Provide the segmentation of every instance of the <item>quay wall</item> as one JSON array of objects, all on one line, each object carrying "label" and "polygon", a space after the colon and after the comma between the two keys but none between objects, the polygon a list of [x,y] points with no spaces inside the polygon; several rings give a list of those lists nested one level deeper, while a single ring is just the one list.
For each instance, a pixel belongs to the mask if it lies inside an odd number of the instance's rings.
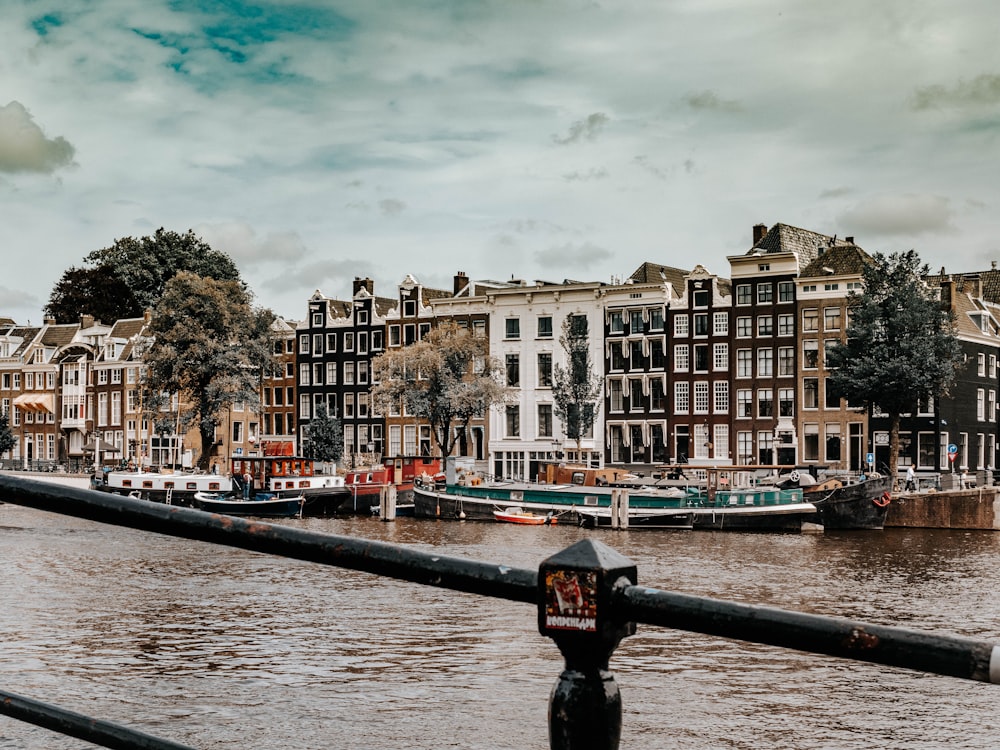
[{"label": "quay wall", "polygon": [[885,519],[885,528],[930,528],[984,530],[1000,530],[1000,490],[994,486],[971,489],[940,492],[904,493],[894,495]]}]

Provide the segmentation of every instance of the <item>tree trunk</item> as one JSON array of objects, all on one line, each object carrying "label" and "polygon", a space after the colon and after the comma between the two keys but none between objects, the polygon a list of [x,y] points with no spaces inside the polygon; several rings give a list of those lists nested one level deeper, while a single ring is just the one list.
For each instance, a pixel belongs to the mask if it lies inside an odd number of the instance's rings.
[{"label": "tree trunk", "polygon": [[889,470],[892,481],[891,487],[895,487],[898,473],[899,443],[899,434],[901,418],[899,413],[893,413],[890,417],[890,426],[889,445],[890,451],[889,462],[890,460]]},{"label": "tree trunk", "polygon": [[207,472],[209,470],[214,446],[214,430],[210,433],[200,432],[201,444],[201,454],[198,458],[197,465],[200,469]]}]

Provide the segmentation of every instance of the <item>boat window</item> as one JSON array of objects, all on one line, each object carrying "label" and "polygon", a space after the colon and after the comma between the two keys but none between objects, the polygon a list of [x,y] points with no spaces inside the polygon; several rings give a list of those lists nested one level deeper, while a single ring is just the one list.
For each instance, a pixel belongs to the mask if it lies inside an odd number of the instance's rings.
[{"label": "boat window", "polygon": [[584,496],[584,505],[589,506],[594,506],[598,505],[598,496]]},{"label": "boat window", "polygon": [[572,473],[571,479],[571,483],[577,485],[583,485],[585,481],[585,476],[584,472],[577,471]]},{"label": "boat window", "polygon": [[310,486],[310,482],[307,480],[303,480],[299,485],[300,488],[307,488]]},{"label": "boat window", "polygon": [[510,492],[510,500],[519,502],[523,501],[523,491],[519,490],[515,490]]},{"label": "boat window", "polygon": [[130,487],[133,485],[132,484],[131,480],[123,480],[122,485],[124,487]]},{"label": "boat window", "polygon": [[152,481],[147,480],[142,482],[142,487],[147,489],[153,487],[153,485]]},{"label": "boat window", "polygon": [[211,482],[209,485],[209,489],[212,490],[219,490],[220,488],[220,483],[218,482]]},{"label": "boat window", "polygon": [[165,488],[168,489],[172,489],[175,487],[175,483],[171,481],[169,481],[164,483]]},{"label": "boat window", "polygon": [[196,490],[197,486],[196,482],[187,482],[186,485],[186,489],[192,490]]}]

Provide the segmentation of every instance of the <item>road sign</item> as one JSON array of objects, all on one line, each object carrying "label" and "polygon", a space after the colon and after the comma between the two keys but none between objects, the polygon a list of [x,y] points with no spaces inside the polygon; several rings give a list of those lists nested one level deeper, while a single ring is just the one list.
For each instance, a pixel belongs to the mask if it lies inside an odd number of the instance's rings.
[{"label": "road sign", "polygon": [[867,453],[866,456],[866,463],[870,465],[874,463],[874,454],[872,453]]}]

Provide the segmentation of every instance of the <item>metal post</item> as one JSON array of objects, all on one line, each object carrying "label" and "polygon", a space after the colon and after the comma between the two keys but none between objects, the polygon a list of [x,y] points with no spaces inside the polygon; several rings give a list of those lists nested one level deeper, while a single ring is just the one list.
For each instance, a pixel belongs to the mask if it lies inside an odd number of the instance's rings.
[{"label": "metal post", "polygon": [[634,563],[611,548],[593,539],[585,539],[541,562],[539,573],[539,632],[554,639],[565,660],[565,667],[551,693],[549,712],[549,737],[551,750],[617,750],[620,742],[622,705],[619,690],[609,666],[610,656],[622,638],[635,633],[635,623],[616,618],[612,602],[614,593],[636,583],[637,569]]}]

